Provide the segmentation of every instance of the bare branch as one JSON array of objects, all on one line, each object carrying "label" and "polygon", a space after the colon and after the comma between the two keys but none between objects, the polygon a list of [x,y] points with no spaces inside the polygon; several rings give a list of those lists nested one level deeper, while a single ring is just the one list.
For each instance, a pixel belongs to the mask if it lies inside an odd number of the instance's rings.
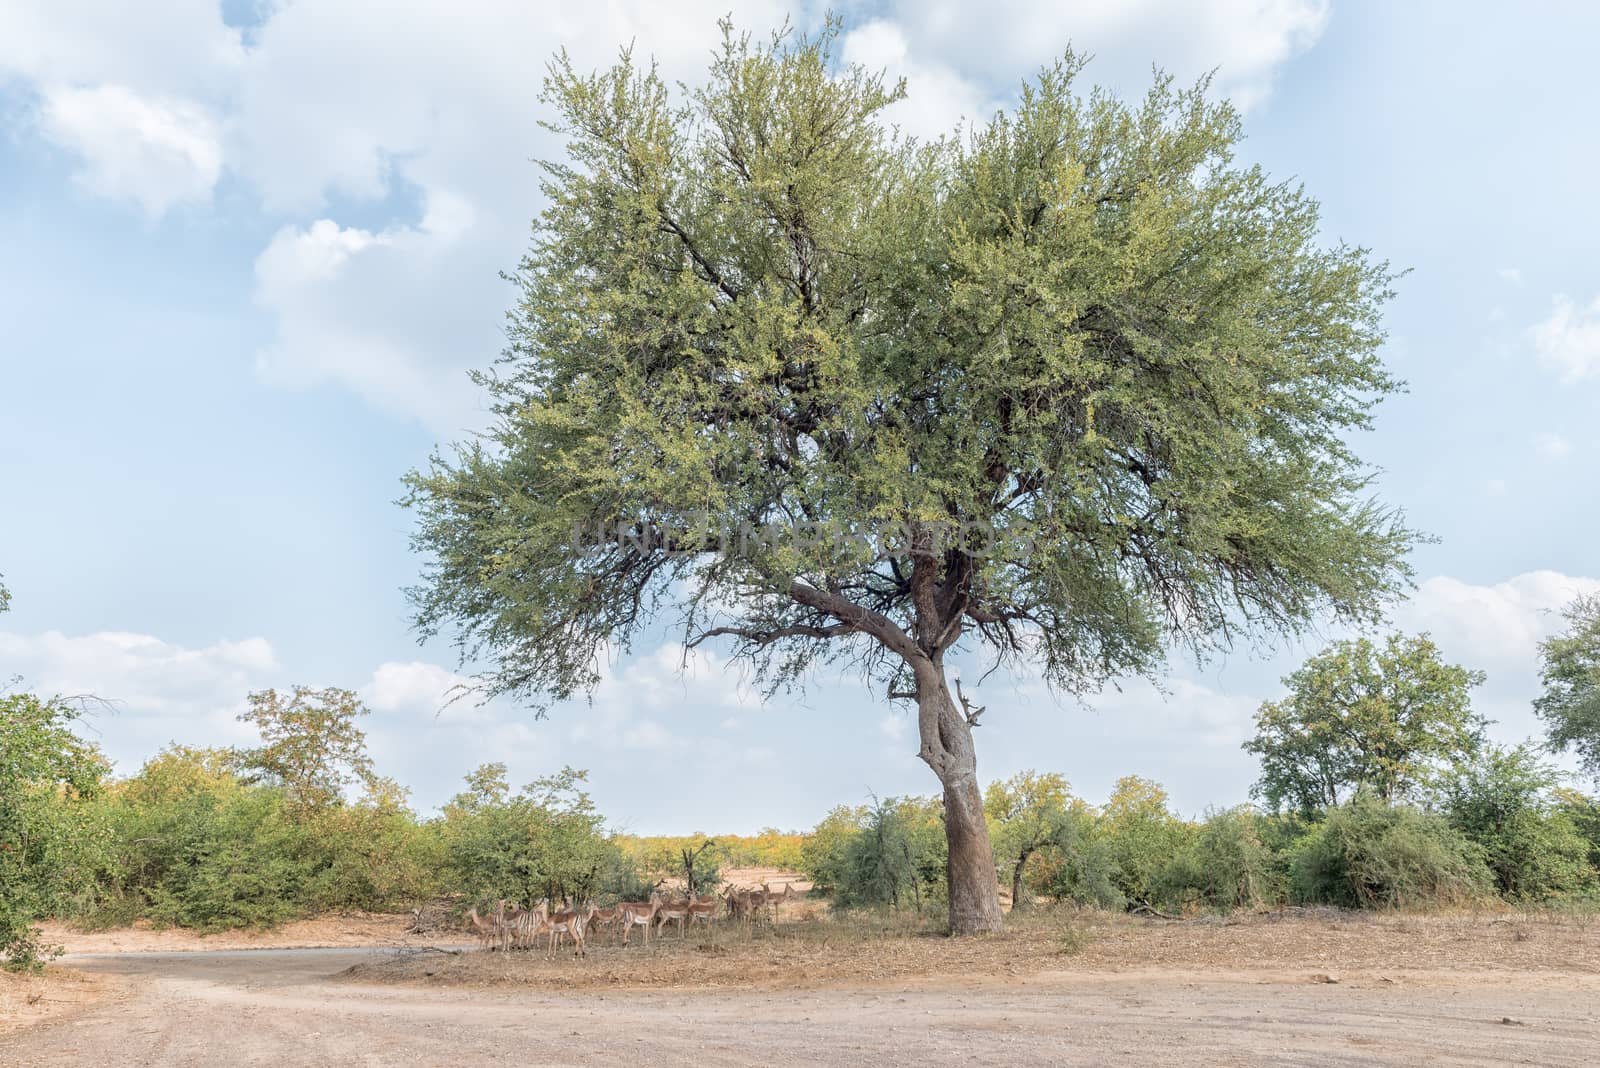
[{"label": "bare branch", "polygon": [[967,724],[972,727],[980,726],[979,718],[986,710],[986,706],[973,706],[962,690],[960,679],[956,677],[955,684],[958,699],[962,706]]}]

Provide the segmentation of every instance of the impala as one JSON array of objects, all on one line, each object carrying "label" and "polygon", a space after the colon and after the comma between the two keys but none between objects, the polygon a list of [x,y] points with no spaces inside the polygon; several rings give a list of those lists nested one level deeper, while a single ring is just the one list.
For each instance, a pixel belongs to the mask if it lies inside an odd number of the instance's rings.
[{"label": "impala", "polygon": [[565,910],[550,913],[536,929],[534,934],[544,933],[548,935],[547,954],[553,956],[558,939],[570,935],[575,943],[575,954],[586,958],[585,929],[588,913],[574,910]]},{"label": "impala", "polygon": [[492,917],[480,917],[477,913],[476,908],[472,907],[468,911],[467,917],[473,928],[482,949],[489,950],[501,937],[500,927]]},{"label": "impala", "polygon": [[721,899],[713,895],[704,898],[691,900],[688,905],[688,920],[691,927],[697,919],[704,922],[709,926],[715,919],[723,903]]},{"label": "impala", "polygon": [[685,922],[690,915],[693,904],[692,900],[663,902],[658,905],[656,916],[656,929],[659,936],[661,930],[667,922],[676,920],[680,929],[680,936],[686,935]]},{"label": "impala", "polygon": [[783,891],[779,893],[772,891],[769,883],[763,883],[763,892],[767,904],[772,905],[773,909],[774,924],[777,920],[780,906],[793,895],[792,884],[785,882]]},{"label": "impala", "polygon": [[619,918],[623,925],[622,945],[626,945],[633,926],[643,926],[645,945],[649,943],[650,927],[662,903],[659,891],[660,881],[652,890],[649,901],[645,902],[620,902],[617,907]]}]

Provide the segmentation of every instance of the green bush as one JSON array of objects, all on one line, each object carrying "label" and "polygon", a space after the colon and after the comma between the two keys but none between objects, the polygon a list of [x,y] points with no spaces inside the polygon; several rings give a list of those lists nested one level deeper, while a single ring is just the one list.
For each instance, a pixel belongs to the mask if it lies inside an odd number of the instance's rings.
[{"label": "green bush", "polygon": [[1569,820],[1574,829],[1587,844],[1590,869],[1600,869],[1600,801],[1570,789],[1556,789],[1552,794],[1555,810]]},{"label": "green bush", "polygon": [[926,798],[889,798],[876,802],[868,809],[859,832],[843,843],[833,901],[841,907],[880,907],[921,909],[942,899],[947,844],[937,802]]},{"label": "green bush", "polygon": [[1223,910],[1257,906],[1282,899],[1282,873],[1262,835],[1262,819],[1250,805],[1210,812],[1186,845],[1157,875],[1154,883],[1162,901],[1175,904],[1197,903]]},{"label": "green bush", "polygon": [[1073,819],[1077,826],[1060,848],[1049,851],[1036,865],[1044,892],[1058,902],[1118,909],[1125,907],[1127,899],[1116,883],[1117,867],[1111,842],[1095,833],[1092,815],[1074,812]]},{"label": "green bush", "polygon": [[1194,829],[1169,811],[1167,793],[1158,784],[1136,776],[1128,776],[1119,780],[1097,823],[1096,836],[1103,840],[1112,867],[1111,878],[1116,888],[1127,902],[1153,904],[1161,900],[1159,880],[1162,872],[1188,845]]},{"label": "green bush", "polygon": [[92,802],[107,768],[97,751],[70,730],[77,712],[61,700],[44,700],[30,694],[0,695],[0,956],[9,970],[37,970],[53,948],[40,943],[35,923],[44,916],[72,910],[91,889],[106,835]]},{"label": "green bush", "polygon": [[94,925],[125,923],[142,916],[159,924],[211,930],[272,925],[321,910],[408,908],[438,890],[442,851],[437,834],[409,813],[397,788],[378,779],[362,801],[312,807],[292,801],[282,787],[249,785],[236,774],[230,751],[170,747],[146,764],[139,775],[110,789],[101,805],[115,845],[98,871],[99,900],[81,916]]},{"label": "green bush", "polygon": [[582,788],[584,773],[568,769],[530,784],[514,795],[505,781],[504,765],[494,764],[482,766],[467,777],[467,789],[447,803],[439,824],[449,881],[473,900],[585,900],[604,892],[604,878],[625,874],[616,842],[605,834],[603,820]]},{"label": "green bush", "polygon": [[1480,849],[1461,835],[1443,817],[1406,806],[1390,806],[1363,792],[1346,804],[1332,808],[1290,849],[1290,890],[1299,902],[1362,908],[1440,906],[1457,905],[1486,896],[1493,884]]},{"label": "green bush", "polygon": [[1597,882],[1588,842],[1571,814],[1551,802],[1551,791],[1559,779],[1554,770],[1524,745],[1509,749],[1491,747],[1456,772],[1441,790],[1451,824],[1483,850],[1484,858],[1495,879],[1497,891],[1510,900],[1534,902],[1595,896]]},{"label": "green bush", "polygon": [[831,810],[806,839],[801,848],[801,870],[813,884],[813,894],[832,895],[846,878],[847,857],[850,844],[861,832],[867,821],[869,810],[866,806],[846,806],[840,805]]}]

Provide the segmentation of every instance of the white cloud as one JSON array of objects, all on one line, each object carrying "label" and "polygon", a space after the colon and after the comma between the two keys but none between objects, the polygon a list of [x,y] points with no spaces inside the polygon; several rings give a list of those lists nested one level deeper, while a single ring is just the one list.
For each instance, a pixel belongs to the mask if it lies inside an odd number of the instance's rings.
[{"label": "white cloud", "polygon": [[1485,490],[1488,495],[1498,497],[1506,494],[1508,487],[1505,479],[1495,478],[1488,480],[1485,484]]},{"label": "white cloud", "polygon": [[218,109],[235,83],[245,54],[238,32],[222,24],[218,5],[207,0],[176,0],[153,6],[98,0],[13,0],[0,6],[0,88],[13,81],[32,94],[36,106],[21,112],[43,138],[75,155],[83,162],[75,180],[95,195],[135,201],[148,213],[157,216],[176,204],[206,201],[225,166]]},{"label": "white cloud", "polygon": [[1552,432],[1540,432],[1534,435],[1534,448],[1541,458],[1552,461],[1564,459],[1571,453],[1572,449],[1570,442],[1562,435]]},{"label": "white cloud", "polygon": [[197,88],[223,89],[245,55],[239,32],[223,23],[217,0],[164,0],[159,4],[131,4],[118,0],[9,0],[0,7],[0,73],[52,84],[83,84],[111,81],[169,91]]},{"label": "white cloud", "polygon": [[1329,6],[1326,0],[1209,0],[1203,4],[1178,0],[1143,0],[1125,4],[1077,3],[1038,4],[1019,0],[974,4],[958,0],[891,0],[885,18],[903,28],[910,53],[923,62],[941,61],[963,77],[988,83],[1009,94],[1021,80],[1060,56],[1069,44],[1096,57],[1088,71],[1089,81],[1106,84],[1124,93],[1137,93],[1148,87],[1151,65],[1159,65],[1185,82],[1217,69],[1216,89],[1247,109],[1261,105],[1270,93],[1274,77],[1284,63],[1316,43],[1327,23]]},{"label": "white cloud", "polygon": [[472,680],[435,664],[420,661],[392,662],[382,663],[374,672],[370,682],[360,690],[362,698],[375,710],[388,712],[404,710],[428,710],[436,712],[472,703],[474,686]]},{"label": "white cloud", "polygon": [[1600,580],[1542,570],[1525,573],[1492,585],[1475,585],[1450,576],[1438,576],[1422,582],[1413,598],[1396,613],[1396,621],[1404,630],[1430,632],[1446,655],[1469,666],[1529,675],[1537,670],[1538,642],[1561,629],[1560,609],[1578,595],[1600,592]]},{"label": "white cloud", "polygon": [[85,721],[85,731],[102,744],[122,772],[130,772],[162,746],[173,740],[205,746],[247,743],[254,735],[235,721],[250,691],[273,685],[279,665],[271,643],[259,637],[189,648],[141,633],[105,632],[74,636],[52,631],[34,635],[0,632],[0,662],[21,676],[23,686],[40,693],[95,697]]},{"label": "white cloud", "polygon": [[61,88],[46,93],[40,112],[40,128],[50,140],[82,157],[83,165],[75,179],[90,192],[109,198],[135,200],[150,216],[158,216],[177,203],[207,201],[222,171],[222,153],[216,121],[203,109],[183,99],[149,99],[117,84],[90,88]]},{"label": "white cloud", "polygon": [[[792,12],[802,28],[817,23],[821,5],[697,0],[667,5],[637,0],[560,7],[491,0],[412,5],[404,19],[373,19],[371,5],[354,0],[274,5],[246,46],[212,0],[174,0],[155,9],[100,0],[24,0],[0,6],[0,78],[20,79],[43,99],[40,129],[85,159],[79,181],[97,193],[134,199],[151,213],[206,198],[225,170],[259,193],[265,211],[293,221],[260,255],[256,296],[278,328],[257,363],[265,380],[294,387],[334,384],[445,434],[482,423],[481,400],[463,372],[487,365],[503,347],[503,312],[513,297],[496,279],[519,260],[539,198],[531,157],[554,155],[556,141],[538,125],[545,58],[565,45],[580,68],[605,64],[626,42],[658,60],[669,80],[702,78],[717,19],[731,7],[739,27],[761,35]],[[948,130],[960,116],[982,121],[1022,80],[1072,42],[1097,55],[1090,77],[1134,93],[1147,86],[1152,61],[1189,80],[1220,64],[1219,87],[1249,107],[1264,99],[1281,64],[1316,41],[1327,18],[1322,0],[1147,0],[1133,5],[902,3],[849,28],[844,55],[907,77],[913,95],[889,117],[920,136]],[[402,221],[364,228],[326,217],[339,198],[375,205]],[[422,218],[406,222],[413,201]]]},{"label": "white cloud", "polygon": [[890,83],[899,78],[906,79],[907,97],[885,109],[884,120],[908,135],[925,141],[952,132],[958,121],[969,128],[986,120],[1004,104],[972,81],[935,59],[913,57],[904,31],[897,23],[876,19],[847,32],[841,54],[846,63],[858,64],[872,71],[884,71]]},{"label": "white cloud", "polygon": [[1510,267],[1500,269],[1497,273],[1501,279],[1513,285],[1521,286],[1523,280],[1520,268]]},{"label": "white cloud", "polygon": [[[457,239],[471,225],[469,213],[441,195],[449,207],[428,213],[418,227],[399,227],[375,233],[319,219],[306,228],[286,227],[278,232],[257,259],[255,300],[277,317],[277,338],[257,354],[257,370],[263,379],[280,386],[303,387],[332,383],[344,386],[380,408],[402,416],[416,416],[439,432],[450,433],[477,422],[478,392],[465,375],[465,366],[486,365],[499,347],[497,290],[463,267],[473,253]],[[472,353],[469,359],[440,359],[440,353]]]},{"label": "white cloud", "polygon": [[1600,377],[1600,295],[1585,306],[1579,307],[1565,294],[1554,297],[1552,311],[1549,317],[1529,328],[1528,332],[1541,365],[1557,373],[1561,381],[1570,384],[1592,377]]}]

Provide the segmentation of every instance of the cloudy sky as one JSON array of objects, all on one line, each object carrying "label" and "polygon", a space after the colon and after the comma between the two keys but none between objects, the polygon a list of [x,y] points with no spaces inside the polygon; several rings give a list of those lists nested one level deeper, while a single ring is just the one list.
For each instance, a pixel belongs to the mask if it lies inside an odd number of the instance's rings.
[{"label": "cloudy sky", "polygon": [[[560,46],[593,67],[633,40],[675,78],[697,79],[728,7],[742,27],[816,26],[820,9],[779,4],[432,0],[380,18],[359,0],[9,0],[0,6],[0,566],[16,602],[0,623],[0,675],[44,691],[97,694],[115,703],[87,727],[127,774],[168,740],[223,745],[250,740],[234,719],[250,689],[303,683],[357,688],[373,710],[368,730],[380,769],[412,785],[420,808],[436,806],[478,762],[503,759],[520,782],[565,764],[591,769],[595,797],[617,823],[645,832],[809,826],[834,803],[934,788],[905,718],[847,678],[765,705],[713,651],[683,669],[677,648],[646,649],[614,666],[592,703],[559,708],[543,723],[509,703],[440,707],[457,669],[445,644],[416,645],[401,589],[416,576],[398,477],[486,418],[464,372],[494,359],[511,293],[496,272],[515,265],[539,202],[531,159],[555,154],[536,99],[546,59]],[[1479,701],[1503,741],[1535,734],[1536,644],[1568,597],[1599,588],[1600,449],[1600,207],[1592,42],[1600,37],[1600,10],[1588,5],[1353,4],[1297,0],[846,3],[845,57],[907,77],[911,94],[892,118],[910,132],[934,133],[1008,105],[1020,81],[1070,44],[1095,54],[1090,79],[1137,94],[1155,63],[1187,80],[1215,67],[1217,88],[1246,109],[1247,156],[1322,199],[1327,239],[1356,241],[1410,271],[1390,309],[1387,358],[1411,392],[1386,405],[1361,451],[1383,469],[1382,492],[1440,540],[1415,554],[1420,586],[1394,623],[1431,631],[1451,656],[1490,673]],[[1027,679],[989,679],[979,757],[986,776],[1035,767],[1061,771],[1092,801],[1128,772],[1162,780],[1183,812],[1243,800],[1256,769],[1240,748],[1254,709],[1309,647],[1304,645],[1173,667],[1162,693],[1141,682],[1078,704],[1055,702]]]}]

